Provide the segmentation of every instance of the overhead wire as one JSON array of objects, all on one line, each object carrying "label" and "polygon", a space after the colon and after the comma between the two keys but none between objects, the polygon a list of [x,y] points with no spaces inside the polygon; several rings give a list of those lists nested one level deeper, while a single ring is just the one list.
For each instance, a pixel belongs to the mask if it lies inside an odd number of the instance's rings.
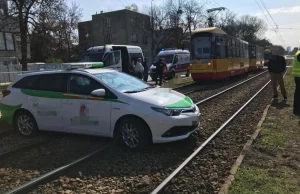
[{"label": "overhead wire", "polygon": [[281,40],[284,44],[285,44],[285,43],[284,39],[283,39],[281,34],[278,28],[278,26],[274,20],[267,7],[265,3],[264,4],[264,0],[260,0],[263,6],[267,12],[269,16],[272,20],[276,28],[275,27],[276,31],[274,32],[278,33]]},{"label": "overhead wire", "polygon": [[[260,5],[257,0],[255,0],[255,1],[262,12],[267,21],[270,25],[272,28],[272,29],[276,34],[278,38],[283,45],[285,45],[285,42],[282,37],[280,33],[279,32],[278,27],[276,23],[273,24],[275,24],[275,28],[274,29],[273,25],[268,18],[268,17],[265,13]],[[264,7],[269,14],[270,14],[271,18],[273,21],[274,23],[274,21],[266,6],[264,6]],[[262,1],[264,0],[260,0]]]}]

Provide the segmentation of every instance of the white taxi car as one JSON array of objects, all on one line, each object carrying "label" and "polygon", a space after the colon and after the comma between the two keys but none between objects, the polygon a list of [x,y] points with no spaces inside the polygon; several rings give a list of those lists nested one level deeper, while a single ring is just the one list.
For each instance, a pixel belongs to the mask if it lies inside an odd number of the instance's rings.
[{"label": "white taxi car", "polygon": [[13,125],[24,136],[35,136],[39,130],[43,130],[82,134],[106,136],[114,138],[128,147],[132,149],[139,149],[144,147],[150,143],[159,143],[175,141],[187,138],[192,133],[197,129],[200,123],[200,112],[198,108],[189,97],[170,89],[154,87],[134,77],[124,73],[108,69],[98,68],[94,68],[93,64],[90,63],[86,64],[62,64],[66,68],[62,70],[43,71],[28,73],[19,75],[16,79],[3,93],[4,98],[0,102],[1,119]]}]

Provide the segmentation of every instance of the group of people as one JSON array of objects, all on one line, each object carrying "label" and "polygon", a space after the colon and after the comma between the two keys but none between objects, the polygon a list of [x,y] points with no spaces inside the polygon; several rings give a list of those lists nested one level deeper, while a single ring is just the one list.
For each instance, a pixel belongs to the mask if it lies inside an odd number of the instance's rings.
[{"label": "group of people", "polygon": [[[141,58],[138,58],[136,64],[134,60],[131,63],[129,67],[129,73],[134,76],[142,80],[147,82],[148,80],[148,61],[146,57],[144,61],[143,62]],[[159,79],[159,85],[161,86],[163,81],[165,77],[165,74],[167,70],[167,67],[166,62],[164,58],[160,58],[157,62],[154,63],[154,66],[156,66],[156,75],[155,84],[158,85],[158,77]]]},{"label": "group of people", "polygon": [[[268,66],[268,70],[270,74],[272,87],[273,91],[273,99],[278,100],[277,84],[279,84],[281,91],[284,100],[287,100],[287,93],[284,85],[283,76],[286,69],[286,60],[281,56],[276,53],[276,52],[272,51],[272,56],[269,60]],[[298,50],[295,55],[293,61],[292,70],[292,74],[294,77],[296,88],[295,86],[293,114],[300,116],[300,50]]]},{"label": "group of people", "polygon": [[129,67],[129,73],[134,76],[142,80],[147,82],[148,80],[148,65],[147,58],[145,58],[143,62],[141,58],[138,58],[136,63],[135,63],[134,59],[131,63]]}]

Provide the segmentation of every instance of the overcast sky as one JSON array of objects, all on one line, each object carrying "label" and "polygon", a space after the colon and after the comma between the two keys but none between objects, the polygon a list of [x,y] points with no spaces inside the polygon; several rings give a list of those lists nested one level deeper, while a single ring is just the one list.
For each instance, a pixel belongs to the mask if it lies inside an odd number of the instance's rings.
[{"label": "overcast sky", "polygon": [[[296,47],[300,46],[300,0],[199,0],[199,2],[204,4],[206,8],[218,7],[222,6],[240,15],[246,14],[255,15],[265,20],[268,24],[268,30],[265,35],[273,44],[278,44],[282,45],[286,48],[287,46]],[[105,11],[111,11],[116,10],[123,9],[125,5],[135,3],[141,8],[146,6],[150,6],[152,0],[69,0],[69,2],[74,1],[83,9],[83,16],[82,21],[91,20],[91,15],[98,13],[102,10]],[[153,4],[157,5],[162,4],[165,0],[153,0]],[[274,31],[275,23],[279,28],[279,33],[276,34]],[[266,7],[272,17],[270,17],[265,8]],[[265,7],[261,4],[264,3]],[[282,38],[281,42],[280,34]],[[266,16],[268,19],[267,21]]]}]

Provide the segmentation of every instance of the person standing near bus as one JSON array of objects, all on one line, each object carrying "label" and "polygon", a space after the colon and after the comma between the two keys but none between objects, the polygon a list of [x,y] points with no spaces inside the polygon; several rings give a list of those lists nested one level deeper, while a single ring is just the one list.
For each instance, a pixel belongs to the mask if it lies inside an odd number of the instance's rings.
[{"label": "person standing near bus", "polygon": [[294,102],[293,113],[296,115],[300,116],[300,50],[298,50],[295,55],[293,60],[292,73],[293,77],[294,76],[295,81],[295,85]]},{"label": "person standing near bus", "polygon": [[148,58],[145,57],[144,60],[143,65],[144,69],[144,73],[143,77],[144,77],[143,79],[146,83],[148,80],[148,70],[149,72],[148,67]]},{"label": "person standing near bus", "polygon": [[270,74],[271,79],[271,83],[273,91],[273,99],[276,100],[278,99],[278,95],[277,86],[279,84],[284,100],[287,100],[287,96],[286,91],[284,84],[283,76],[286,69],[286,62],[284,58],[284,57],[278,55],[278,54],[277,50],[272,50],[272,55],[269,61],[268,66],[268,70]]},{"label": "person standing near bus", "polygon": [[138,58],[137,62],[135,66],[135,71],[136,77],[140,78],[138,79],[143,79],[144,71],[144,67],[143,67],[141,58]]}]

